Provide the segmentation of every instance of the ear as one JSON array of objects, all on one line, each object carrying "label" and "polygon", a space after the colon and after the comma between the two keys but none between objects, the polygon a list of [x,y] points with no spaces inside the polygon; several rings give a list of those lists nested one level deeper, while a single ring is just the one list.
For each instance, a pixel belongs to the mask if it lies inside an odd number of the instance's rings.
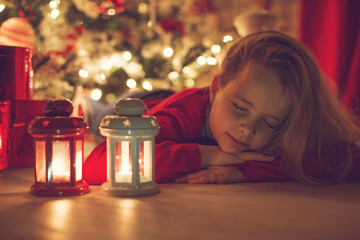
[{"label": "ear", "polygon": [[213,79],[210,85],[210,103],[212,103],[215,96],[220,87],[220,82],[219,82],[220,80],[219,75],[216,75]]}]

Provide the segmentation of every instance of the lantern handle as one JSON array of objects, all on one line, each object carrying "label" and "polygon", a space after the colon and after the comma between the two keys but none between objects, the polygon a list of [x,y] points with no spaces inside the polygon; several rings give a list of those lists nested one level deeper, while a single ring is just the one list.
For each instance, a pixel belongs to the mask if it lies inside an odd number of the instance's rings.
[{"label": "lantern handle", "polygon": [[146,110],[149,116],[152,116],[149,109],[145,106],[145,110]]}]

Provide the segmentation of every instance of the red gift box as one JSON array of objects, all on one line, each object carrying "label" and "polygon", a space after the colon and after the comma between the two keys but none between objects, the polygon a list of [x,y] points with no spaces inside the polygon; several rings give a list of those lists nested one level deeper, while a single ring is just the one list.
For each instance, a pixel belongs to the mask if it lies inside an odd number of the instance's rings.
[{"label": "red gift box", "polygon": [[27,167],[34,166],[33,138],[29,135],[27,130],[29,122],[36,116],[42,115],[42,110],[45,100],[14,100],[10,101],[0,101],[0,169]]},{"label": "red gift box", "polygon": [[32,99],[33,94],[32,61],[32,53],[31,49],[22,47],[6,46],[0,46],[0,100],[27,100]]}]

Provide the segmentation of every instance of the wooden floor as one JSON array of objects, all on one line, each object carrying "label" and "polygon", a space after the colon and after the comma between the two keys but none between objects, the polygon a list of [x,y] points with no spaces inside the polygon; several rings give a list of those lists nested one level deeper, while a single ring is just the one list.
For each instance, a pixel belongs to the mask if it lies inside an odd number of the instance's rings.
[{"label": "wooden floor", "polygon": [[29,194],[30,187],[33,183],[33,168],[6,170],[0,171],[0,240],[19,239],[25,240],[38,239],[124,239],[128,240],[165,239],[304,239],[355,239],[360,239],[360,183],[330,186],[312,186],[294,183],[268,183],[250,184],[246,183],[221,185],[160,184],[161,193],[153,196],[137,198],[123,198],[107,196],[98,186],[91,186],[91,192],[82,196],[62,198],[37,197]]}]

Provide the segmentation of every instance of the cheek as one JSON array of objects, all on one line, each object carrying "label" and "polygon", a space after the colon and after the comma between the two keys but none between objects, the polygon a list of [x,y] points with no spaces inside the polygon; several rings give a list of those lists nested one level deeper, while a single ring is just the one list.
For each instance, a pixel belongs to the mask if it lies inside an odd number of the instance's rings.
[{"label": "cheek", "polygon": [[226,130],[226,127],[227,129],[230,121],[231,123],[231,115],[229,110],[224,104],[214,103],[211,109],[210,114],[209,121],[210,119],[210,127],[214,135],[215,134],[216,136],[216,133],[222,131]]},{"label": "cheek", "polygon": [[272,130],[268,131],[266,130],[262,130],[264,131],[259,131],[255,136],[253,144],[255,148],[260,148],[264,146],[264,145],[270,141],[273,135],[274,134]]}]

